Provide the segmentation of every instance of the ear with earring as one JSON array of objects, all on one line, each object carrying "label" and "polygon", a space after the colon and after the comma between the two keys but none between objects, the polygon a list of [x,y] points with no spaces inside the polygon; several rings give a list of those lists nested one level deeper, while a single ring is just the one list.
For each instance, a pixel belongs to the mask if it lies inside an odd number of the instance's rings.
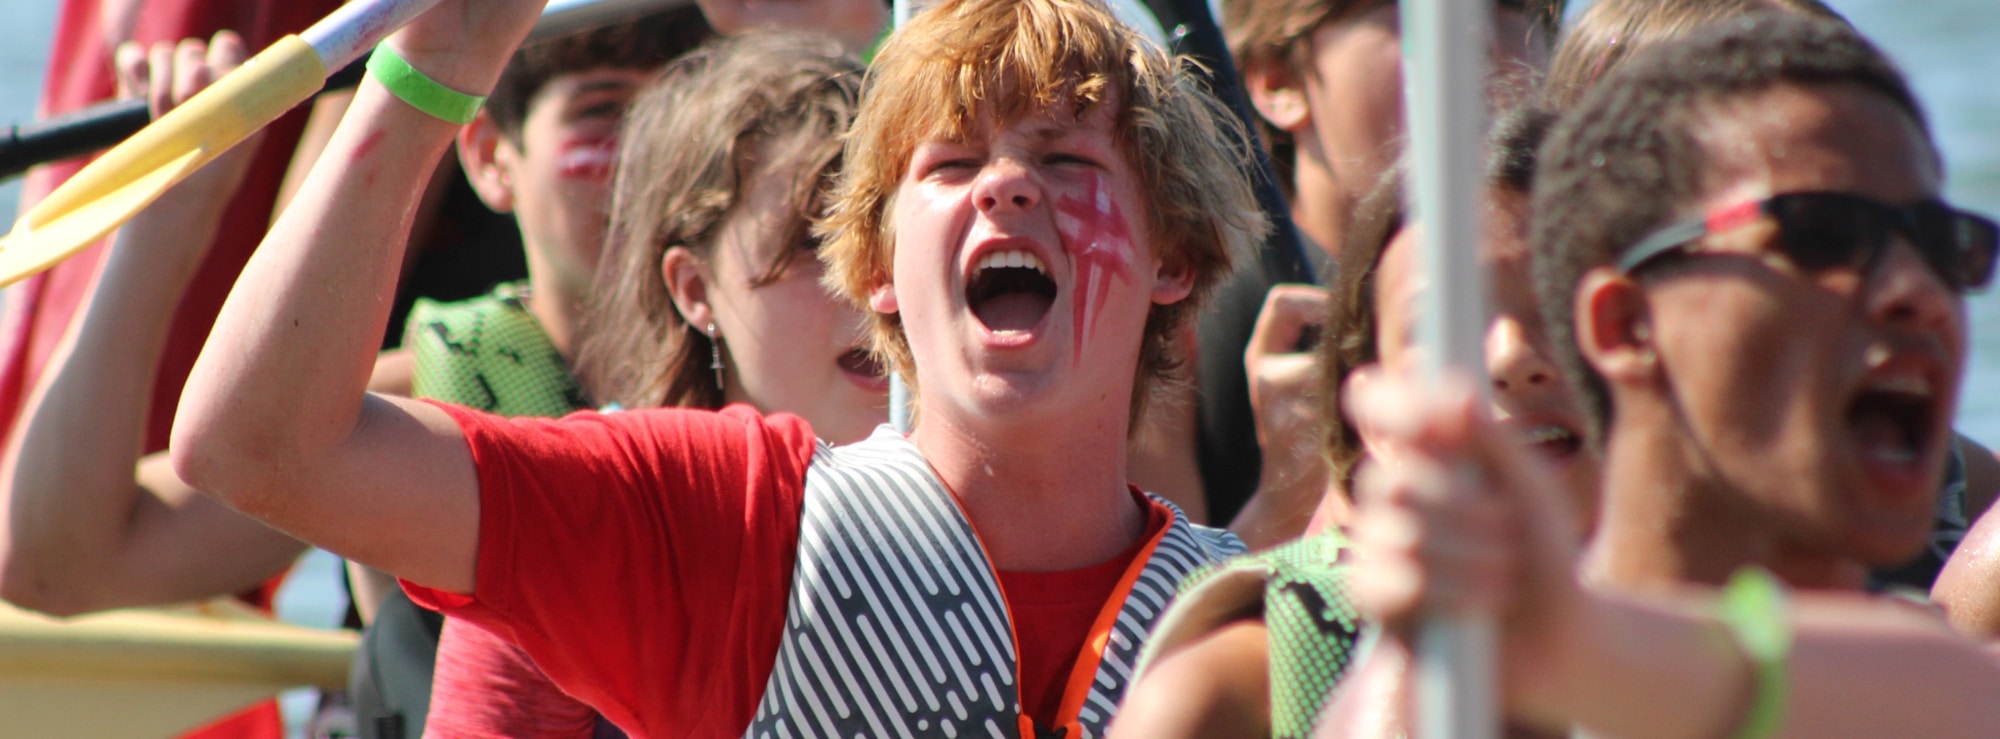
[{"label": "ear with earring", "polygon": [[705,333],[710,340],[711,348],[711,363],[710,368],[714,371],[717,389],[721,390],[724,386],[724,365],[721,352],[717,326],[712,321],[706,325]]}]

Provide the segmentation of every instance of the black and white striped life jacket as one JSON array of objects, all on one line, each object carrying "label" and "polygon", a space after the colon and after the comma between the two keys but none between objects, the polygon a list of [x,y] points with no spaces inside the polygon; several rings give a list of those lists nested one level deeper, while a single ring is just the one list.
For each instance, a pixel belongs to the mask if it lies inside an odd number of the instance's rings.
[{"label": "black and white striped life jacket", "polygon": [[[798,551],[785,628],[772,674],[746,736],[755,739],[810,737],[1032,737],[1037,731],[1022,709],[1017,682],[1016,644],[998,578],[968,519],[913,444],[885,426],[864,442],[837,448],[821,445],[808,468]],[[1102,736],[1126,687],[1144,639],[1183,579],[1198,568],[1244,551],[1242,543],[1229,533],[1192,525],[1169,503],[1173,520],[1141,552],[1114,592],[1115,621],[1100,615],[1079,662],[1092,670],[1085,689],[1075,673],[1068,682],[1056,733],[1068,739]]]}]

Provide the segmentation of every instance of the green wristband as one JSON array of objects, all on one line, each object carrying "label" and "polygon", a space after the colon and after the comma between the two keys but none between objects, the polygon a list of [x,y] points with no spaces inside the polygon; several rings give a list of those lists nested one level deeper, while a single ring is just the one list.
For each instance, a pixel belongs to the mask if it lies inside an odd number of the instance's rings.
[{"label": "green wristband", "polygon": [[385,43],[376,46],[366,65],[367,72],[394,95],[416,109],[437,118],[460,125],[469,124],[485,101],[484,97],[465,94],[447,87],[412,67]]},{"label": "green wristband", "polygon": [[1717,616],[1752,663],[1754,668],[1752,702],[1735,735],[1741,739],[1766,739],[1776,735],[1786,715],[1789,689],[1788,661],[1793,635],[1787,612],[1783,589],[1774,576],[1762,568],[1747,567],[1735,572],[1723,593]]}]

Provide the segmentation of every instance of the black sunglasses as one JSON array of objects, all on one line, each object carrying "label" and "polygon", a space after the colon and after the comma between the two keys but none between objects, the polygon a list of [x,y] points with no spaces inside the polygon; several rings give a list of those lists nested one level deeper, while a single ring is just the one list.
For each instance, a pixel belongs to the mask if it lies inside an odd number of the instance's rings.
[{"label": "black sunglasses", "polygon": [[1885,252],[1894,231],[1903,233],[1930,267],[1951,289],[1961,292],[1983,289],[1991,281],[2000,244],[2000,225],[1983,216],[1955,208],[1935,198],[1897,207],[1854,194],[1831,192],[1786,193],[1712,211],[1702,218],[1657,230],[1628,249],[1618,263],[1619,270],[1628,274],[1707,235],[1746,225],[1761,216],[1772,216],[1779,224],[1779,245],[1785,257],[1804,271],[1815,272],[1844,267],[1867,273]]}]

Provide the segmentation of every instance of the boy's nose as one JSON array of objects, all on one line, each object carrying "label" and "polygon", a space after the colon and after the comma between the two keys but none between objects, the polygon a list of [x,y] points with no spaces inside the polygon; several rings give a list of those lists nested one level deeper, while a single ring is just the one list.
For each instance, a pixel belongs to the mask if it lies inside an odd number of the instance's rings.
[{"label": "boy's nose", "polygon": [[1042,198],[1041,188],[1031,170],[1020,162],[1010,157],[996,158],[982,170],[976,183],[974,195],[977,207],[983,212],[991,213],[1003,210],[1023,211],[1034,208]]},{"label": "boy's nose", "polygon": [[1558,380],[1553,367],[1535,348],[1525,326],[1519,321],[1509,317],[1496,318],[1490,326],[1486,338],[1487,370],[1496,393],[1527,393],[1551,385]]},{"label": "boy's nose", "polygon": [[1863,298],[1868,315],[1878,321],[1912,327],[1935,328],[1951,322],[1959,313],[1960,297],[1927,262],[1907,239],[1898,233],[1877,258],[1877,263],[1866,277]]}]

